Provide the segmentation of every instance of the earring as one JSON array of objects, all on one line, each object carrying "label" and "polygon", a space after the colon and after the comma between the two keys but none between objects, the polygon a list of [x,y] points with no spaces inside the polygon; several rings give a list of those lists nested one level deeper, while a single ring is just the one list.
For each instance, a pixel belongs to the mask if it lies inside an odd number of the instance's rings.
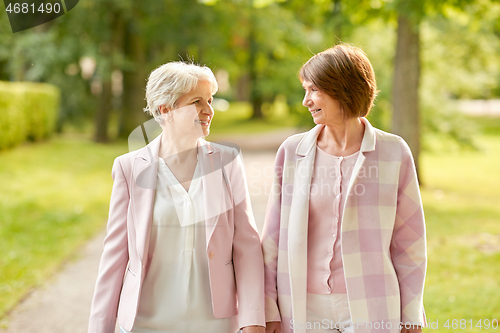
[{"label": "earring", "polygon": [[163,113],[163,117],[166,117],[169,123],[170,123],[174,120],[173,119],[172,115],[170,111]]}]

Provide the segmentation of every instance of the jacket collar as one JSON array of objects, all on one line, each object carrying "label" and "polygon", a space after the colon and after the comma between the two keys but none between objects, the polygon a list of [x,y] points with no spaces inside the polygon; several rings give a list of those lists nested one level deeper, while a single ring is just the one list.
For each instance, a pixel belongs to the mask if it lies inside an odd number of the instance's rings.
[{"label": "jacket collar", "polygon": [[204,138],[199,138],[197,144],[197,145],[200,151],[206,155],[211,155],[215,153],[218,153],[220,150],[209,142],[203,139]]},{"label": "jacket collar", "polygon": [[152,141],[139,151],[137,158],[140,158],[144,160],[149,164],[150,163],[157,162],[158,160],[159,151],[161,140],[162,134],[160,134]]},{"label": "jacket collar", "polygon": [[360,150],[362,152],[366,152],[373,151],[375,150],[376,142],[376,135],[375,130],[374,128],[366,118],[362,117],[361,120],[364,124],[365,126],[365,130]]},{"label": "jacket collar", "polygon": [[[315,127],[306,133],[297,146],[296,150],[296,154],[300,156],[307,156],[316,145],[318,137],[321,131],[324,127],[324,125],[316,125]],[[366,118],[362,117],[361,120],[365,126],[365,128],[361,146],[360,150],[362,153],[371,151],[375,150],[376,136],[374,128]]]}]

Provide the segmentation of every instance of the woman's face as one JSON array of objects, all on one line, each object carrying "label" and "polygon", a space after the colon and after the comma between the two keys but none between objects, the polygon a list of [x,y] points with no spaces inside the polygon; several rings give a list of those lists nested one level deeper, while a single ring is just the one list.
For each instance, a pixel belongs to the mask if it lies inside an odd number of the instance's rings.
[{"label": "woman's face", "polygon": [[304,80],[302,81],[302,85],[305,91],[305,95],[302,104],[307,107],[312,116],[315,123],[318,124],[329,125],[343,121],[343,115],[341,106],[339,101],[332,98],[327,94],[316,87],[312,82]]},{"label": "woman's face", "polygon": [[[197,137],[206,136],[210,133],[210,125],[213,118],[214,112],[211,104],[213,100],[211,84],[207,81],[200,81],[196,87],[187,93],[181,96],[177,101],[177,108],[174,110],[163,114],[166,122],[171,125],[174,130],[182,135],[192,134]],[[171,116],[172,122],[168,121]]]}]

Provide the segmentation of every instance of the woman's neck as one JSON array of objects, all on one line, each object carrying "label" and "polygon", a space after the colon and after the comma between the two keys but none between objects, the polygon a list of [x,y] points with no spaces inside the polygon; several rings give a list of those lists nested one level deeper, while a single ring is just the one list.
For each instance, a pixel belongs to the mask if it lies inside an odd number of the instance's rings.
[{"label": "woman's neck", "polygon": [[320,133],[317,143],[320,148],[331,155],[340,156],[347,156],[357,152],[360,148],[364,133],[364,125],[359,117],[347,119],[334,124],[327,124]]},{"label": "woman's neck", "polygon": [[196,156],[197,152],[197,143],[198,139],[181,135],[177,136],[168,131],[163,131],[160,147],[159,156],[163,158],[166,162],[167,160],[171,163],[181,163],[192,160]]}]

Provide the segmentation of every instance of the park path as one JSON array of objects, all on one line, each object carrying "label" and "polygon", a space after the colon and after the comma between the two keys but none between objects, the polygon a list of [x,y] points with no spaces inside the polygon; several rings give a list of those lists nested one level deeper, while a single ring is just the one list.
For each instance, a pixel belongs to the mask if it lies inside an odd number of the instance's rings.
[{"label": "park path", "polygon": [[[0,328],[0,333],[86,333],[87,329],[90,307],[105,231],[103,230],[87,243],[76,256],[62,267],[60,271],[48,280],[44,285],[27,296],[3,321],[7,328]],[[285,130],[259,136],[238,136],[221,138],[217,141],[232,142],[238,144],[242,149],[251,200],[258,229],[262,231],[263,223],[268,196],[272,180],[272,172],[275,155],[278,146],[285,138],[296,131],[290,130]]]}]

